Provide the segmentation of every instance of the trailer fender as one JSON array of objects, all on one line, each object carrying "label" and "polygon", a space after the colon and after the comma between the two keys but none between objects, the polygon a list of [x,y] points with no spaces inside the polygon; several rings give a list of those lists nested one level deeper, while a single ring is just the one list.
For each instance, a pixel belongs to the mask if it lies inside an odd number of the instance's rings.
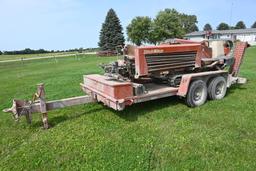
[{"label": "trailer fender", "polygon": [[178,91],[177,95],[180,96],[185,97],[188,91],[189,86],[192,78],[192,75],[183,75],[182,78]]},{"label": "trailer fender", "polygon": [[187,94],[191,81],[195,79],[202,79],[207,82],[208,79],[217,75],[221,75],[225,76],[226,79],[227,77],[227,73],[228,75],[227,71],[223,70],[219,70],[217,71],[213,71],[203,72],[188,74],[183,75],[181,81],[177,94],[178,96],[185,97]]}]

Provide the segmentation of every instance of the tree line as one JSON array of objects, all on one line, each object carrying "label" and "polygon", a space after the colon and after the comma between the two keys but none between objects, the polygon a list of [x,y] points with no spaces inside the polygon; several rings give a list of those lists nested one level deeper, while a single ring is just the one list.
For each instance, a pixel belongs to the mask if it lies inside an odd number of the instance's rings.
[{"label": "tree line", "polygon": [[[231,26],[224,22],[220,23],[216,28],[216,30],[222,30],[237,29],[245,29],[247,28],[244,22],[242,21],[238,21],[235,26]],[[205,31],[209,31],[213,30],[211,25],[208,22],[206,25],[205,23],[203,30]],[[251,27],[252,28],[256,28],[256,20]]]},{"label": "tree line", "polygon": [[45,53],[49,53],[52,51],[48,51],[43,49],[34,50],[29,48],[27,48],[23,50],[6,51],[0,52],[0,56],[2,54],[6,55],[10,55],[25,54],[40,54]]},{"label": "tree line", "polygon": [[[147,16],[139,16],[134,18],[126,28],[127,35],[127,39],[138,46],[144,44],[157,44],[167,39],[174,38],[182,38],[188,33],[194,32],[199,30],[197,26],[198,21],[196,15],[190,15],[183,13],[181,13],[174,9],[168,8],[158,12],[154,19]],[[119,47],[124,45],[125,41],[123,30],[121,23],[116,13],[113,9],[110,9],[107,14],[104,22],[101,29],[98,43],[100,50],[105,51],[115,51]],[[218,30],[239,29],[245,29],[246,27],[243,21],[239,21],[235,26],[230,26],[223,22],[218,25],[216,29]],[[205,31],[211,31],[212,27],[208,22],[203,29]],[[256,22],[250,27],[252,28],[256,28]]]},{"label": "tree line", "polygon": [[76,52],[80,53],[85,52],[91,52],[100,50],[97,48],[77,48],[65,50],[49,50],[51,51],[42,49],[35,50],[28,48],[27,48],[23,50],[4,51],[0,51],[0,55],[15,55],[32,54],[36,54],[53,53],[57,53],[72,52]]}]

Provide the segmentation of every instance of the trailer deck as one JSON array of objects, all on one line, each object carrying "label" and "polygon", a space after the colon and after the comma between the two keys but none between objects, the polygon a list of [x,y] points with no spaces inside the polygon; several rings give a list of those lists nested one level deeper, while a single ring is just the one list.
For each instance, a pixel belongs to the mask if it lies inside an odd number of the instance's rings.
[{"label": "trailer deck", "polygon": [[179,87],[171,87],[166,84],[148,83],[140,84],[145,87],[145,92],[141,94],[137,95],[134,92],[134,82],[116,80],[103,75],[94,74],[90,75],[84,75],[84,83],[80,84],[82,89],[85,93],[90,95],[95,101],[101,102],[105,105],[119,111],[124,110],[125,107],[131,105],[135,103],[139,103],[157,99],[167,97],[178,95],[178,96],[185,97],[188,91],[190,82],[195,79],[203,79],[207,82],[211,77],[218,75],[224,76],[228,83],[228,71],[218,70],[220,71],[201,72],[197,73],[185,74],[182,76],[181,83]]}]

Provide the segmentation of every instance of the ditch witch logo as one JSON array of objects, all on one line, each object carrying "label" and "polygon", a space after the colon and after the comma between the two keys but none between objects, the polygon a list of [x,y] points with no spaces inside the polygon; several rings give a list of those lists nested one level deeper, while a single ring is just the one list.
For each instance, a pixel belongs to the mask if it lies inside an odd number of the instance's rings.
[{"label": "ditch witch logo", "polygon": [[144,50],[144,54],[149,54],[158,53],[162,53],[165,51],[162,49],[154,49],[150,50]]}]

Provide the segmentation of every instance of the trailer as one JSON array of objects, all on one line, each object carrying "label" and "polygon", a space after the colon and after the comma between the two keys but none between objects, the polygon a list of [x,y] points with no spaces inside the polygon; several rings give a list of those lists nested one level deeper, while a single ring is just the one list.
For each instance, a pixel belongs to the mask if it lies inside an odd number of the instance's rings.
[{"label": "trailer", "polygon": [[4,109],[4,112],[11,112],[17,121],[22,115],[26,116],[28,124],[32,122],[32,113],[42,113],[42,120],[44,128],[49,128],[47,112],[55,109],[88,103],[101,102],[106,106],[118,111],[124,110],[127,106],[152,100],[173,96],[178,96],[185,99],[186,104],[190,107],[196,107],[204,104],[208,99],[213,100],[220,100],[224,97],[228,88],[235,84],[242,84],[246,83],[246,79],[238,76],[240,67],[242,63],[245,51],[248,46],[246,42],[238,42],[233,45],[233,41],[225,40],[196,42],[179,39],[175,39],[170,42],[166,42],[157,46],[151,46],[137,47],[129,46],[124,48],[124,59],[102,66],[105,71],[104,75],[93,74],[91,75],[84,75],[83,81],[80,85],[81,89],[88,95],[52,101],[46,101],[44,84],[37,84],[37,91],[33,96],[33,100],[13,100],[12,108]]}]

